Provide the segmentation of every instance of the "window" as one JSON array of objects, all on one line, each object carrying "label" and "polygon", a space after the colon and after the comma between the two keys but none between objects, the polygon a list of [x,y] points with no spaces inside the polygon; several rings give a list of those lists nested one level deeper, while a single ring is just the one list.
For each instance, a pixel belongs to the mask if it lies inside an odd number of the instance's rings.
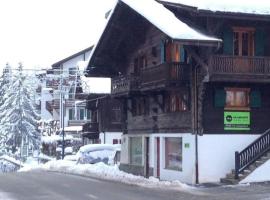
[{"label": "window", "polygon": [[69,120],[74,120],[75,118],[75,110],[73,109],[69,109]]},{"label": "window", "polygon": [[69,68],[69,74],[71,75],[75,75],[76,73],[76,68]]},{"label": "window", "polygon": [[149,99],[141,97],[142,98],[136,98],[132,100],[132,104],[133,114],[134,116],[145,115],[149,114],[149,102],[148,104]]},{"label": "window", "polygon": [[168,44],[167,42],[166,49],[166,61],[169,62],[180,62],[180,45],[176,43],[169,42]]},{"label": "window", "polygon": [[113,144],[118,144],[118,139],[113,139]]},{"label": "window", "polygon": [[233,28],[233,49],[234,55],[239,56],[253,56],[254,54],[254,35],[255,29],[251,28]]},{"label": "window", "polygon": [[148,64],[147,61],[147,57],[145,55],[141,55],[143,56],[140,56],[134,59],[134,73],[137,75],[139,75],[142,69],[146,68]]},{"label": "window", "polygon": [[183,94],[174,92],[168,95],[166,100],[165,107],[166,112],[172,112],[187,111],[188,109],[188,96],[187,94]]},{"label": "window", "polygon": [[86,116],[87,120],[90,120],[91,118],[91,110],[88,110],[87,108],[86,112]]},{"label": "window", "polygon": [[121,123],[121,111],[120,107],[114,107],[112,108],[111,117],[111,122],[114,123]]},{"label": "window", "polygon": [[79,120],[84,120],[84,119],[85,111],[84,113],[85,110],[84,109],[80,109],[79,112]]},{"label": "window", "polygon": [[178,138],[168,137],[169,138],[165,138],[165,168],[168,169],[172,170],[181,171],[182,169],[182,138]]},{"label": "window", "polygon": [[130,164],[137,165],[142,165],[142,137],[131,137],[130,140]]},{"label": "window", "polygon": [[250,89],[248,88],[225,88],[226,94],[225,108],[228,109],[236,109],[249,108],[250,101],[249,99],[249,95]]}]

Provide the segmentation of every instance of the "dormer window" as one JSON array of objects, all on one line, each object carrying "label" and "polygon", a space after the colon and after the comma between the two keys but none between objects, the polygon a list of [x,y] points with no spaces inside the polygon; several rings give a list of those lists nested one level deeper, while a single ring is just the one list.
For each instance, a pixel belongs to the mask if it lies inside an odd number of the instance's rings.
[{"label": "dormer window", "polygon": [[234,27],[233,30],[233,52],[235,56],[254,56],[254,35],[255,29],[253,28],[246,28]]}]

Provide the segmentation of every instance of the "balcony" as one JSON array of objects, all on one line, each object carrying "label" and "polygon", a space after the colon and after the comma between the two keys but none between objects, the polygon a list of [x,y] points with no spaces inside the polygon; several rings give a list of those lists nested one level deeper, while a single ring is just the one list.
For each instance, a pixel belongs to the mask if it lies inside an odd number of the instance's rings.
[{"label": "balcony", "polygon": [[68,126],[81,126],[85,124],[90,122],[90,120],[69,120],[68,122]]},{"label": "balcony", "polygon": [[[65,107],[75,107],[75,104],[76,100],[74,99],[66,99],[65,102]],[[60,107],[60,100],[58,99],[54,99],[52,102],[52,108],[55,109],[59,109]],[[80,105],[80,107],[86,107],[86,102],[82,102],[78,105]]]},{"label": "balcony", "polygon": [[139,80],[138,82],[138,77],[132,76],[132,75],[130,76],[124,76],[112,78],[112,87],[111,91],[113,96],[123,96],[127,95],[132,92],[138,91],[138,86]]},{"label": "balcony", "polygon": [[95,122],[90,122],[83,125],[83,131],[82,129],[83,135],[83,137],[86,137],[90,139],[98,139],[99,137],[99,123]]},{"label": "balcony", "polygon": [[248,82],[270,82],[270,58],[266,57],[244,56],[233,56],[215,55],[210,58],[209,63],[209,69],[210,81],[227,81]]},{"label": "balcony", "polygon": [[173,62],[171,63],[164,63],[160,65],[154,67],[148,68],[146,68],[142,70],[141,81],[141,90],[157,89],[164,88],[168,86],[176,86],[188,80],[189,78],[190,66],[186,64],[184,64],[177,62]]}]

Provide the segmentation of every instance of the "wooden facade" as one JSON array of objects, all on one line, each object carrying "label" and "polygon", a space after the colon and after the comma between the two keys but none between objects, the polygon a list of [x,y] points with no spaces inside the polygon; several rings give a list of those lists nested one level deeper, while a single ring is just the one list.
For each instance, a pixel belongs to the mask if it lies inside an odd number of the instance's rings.
[{"label": "wooden facade", "polygon": [[[251,90],[260,89],[262,105],[259,109],[250,107],[247,111],[251,113],[251,127],[248,133],[261,133],[268,128],[267,121],[268,115],[266,111],[270,108],[268,102],[269,94],[267,90],[270,79],[270,47],[269,32],[270,18],[250,14],[246,15],[242,14],[234,15],[230,13],[221,13],[215,14],[211,12],[202,11],[165,2],[162,3],[180,19],[191,24],[201,31],[214,36],[223,40],[223,44],[218,47],[183,44],[170,38],[152,24],[123,4],[121,9],[117,7],[116,13],[108,26],[110,31],[106,32],[100,42],[100,47],[96,50],[93,62],[96,66],[95,70],[104,75],[109,72],[112,79],[112,97],[121,99],[124,109],[122,122],[125,133],[158,133],[175,132],[180,133],[193,132],[196,126],[201,134],[216,133],[231,133],[235,131],[224,131],[224,113],[227,109],[214,107],[214,99],[215,88],[238,87],[246,87]],[[170,100],[172,105],[178,101],[185,102],[186,109],[179,108],[172,111],[165,108],[170,106]],[[186,97],[180,95],[178,99],[170,96],[176,93],[180,94],[185,93]],[[109,66],[105,72],[103,66]],[[213,120],[217,122],[213,125]]]},{"label": "wooden facade", "polygon": [[90,139],[98,139],[99,137],[99,133],[104,132],[121,132],[122,130],[122,104],[118,101],[120,100],[113,99],[109,96],[106,94],[89,94],[87,100],[87,107],[91,112],[91,122],[89,122],[83,125],[83,137],[86,137]]}]

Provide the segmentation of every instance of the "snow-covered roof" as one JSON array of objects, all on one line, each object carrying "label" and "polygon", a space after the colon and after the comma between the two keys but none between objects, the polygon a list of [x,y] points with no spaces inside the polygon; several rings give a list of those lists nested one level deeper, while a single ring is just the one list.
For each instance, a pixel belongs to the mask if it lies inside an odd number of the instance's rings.
[{"label": "snow-covered roof", "polygon": [[111,93],[111,79],[109,78],[94,78],[82,76],[81,78],[82,82],[81,84],[82,84],[83,93],[92,94],[107,94]]},{"label": "snow-covered roof", "polygon": [[222,42],[222,40],[218,38],[206,35],[191,27],[186,24],[176,17],[171,11],[166,8],[160,3],[154,0],[146,0],[142,1],[138,0],[119,0],[111,11],[107,19],[107,23],[106,23],[102,32],[90,54],[88,61],[88,67],[92,64],[92,60],[102,38],[106,31],[105,31],[113,16],[116,10],[116,7],[121,5],[122,2],[139,14],[159,29],[174,40],[189,41],[193,41],[197,44],[201,44],[205,43],[207,44],[212,43],[216,44]]},{"label": "snow-covered roof", "polygon": [[82,131],[82,126],[68,126],[67,128],[66,126],[64,130],[67,131]]},{"label": "snow-covered roof", "polygon": [[222,40],[214,37],[208,36],[202,33],[201,33],[180,20],[169,10],[162,5],[154,0],[134,1],[136,0],[120,0],[123,2],[142,16],[155,26],[158,28],[167,35],[173,39],[178,40],[189,40],[215,42],[222,42]]},{"label": "snow-covered roof", "polygon": [[227,12],[232,12],[241,13],[254,14],[269,15],[270,13],[270,1],[259,1],[233,0],[220,1],[214,0],[163,0],[161,1],[167,2],[181,4],[198,8],[200,10],[205,10]]}]

